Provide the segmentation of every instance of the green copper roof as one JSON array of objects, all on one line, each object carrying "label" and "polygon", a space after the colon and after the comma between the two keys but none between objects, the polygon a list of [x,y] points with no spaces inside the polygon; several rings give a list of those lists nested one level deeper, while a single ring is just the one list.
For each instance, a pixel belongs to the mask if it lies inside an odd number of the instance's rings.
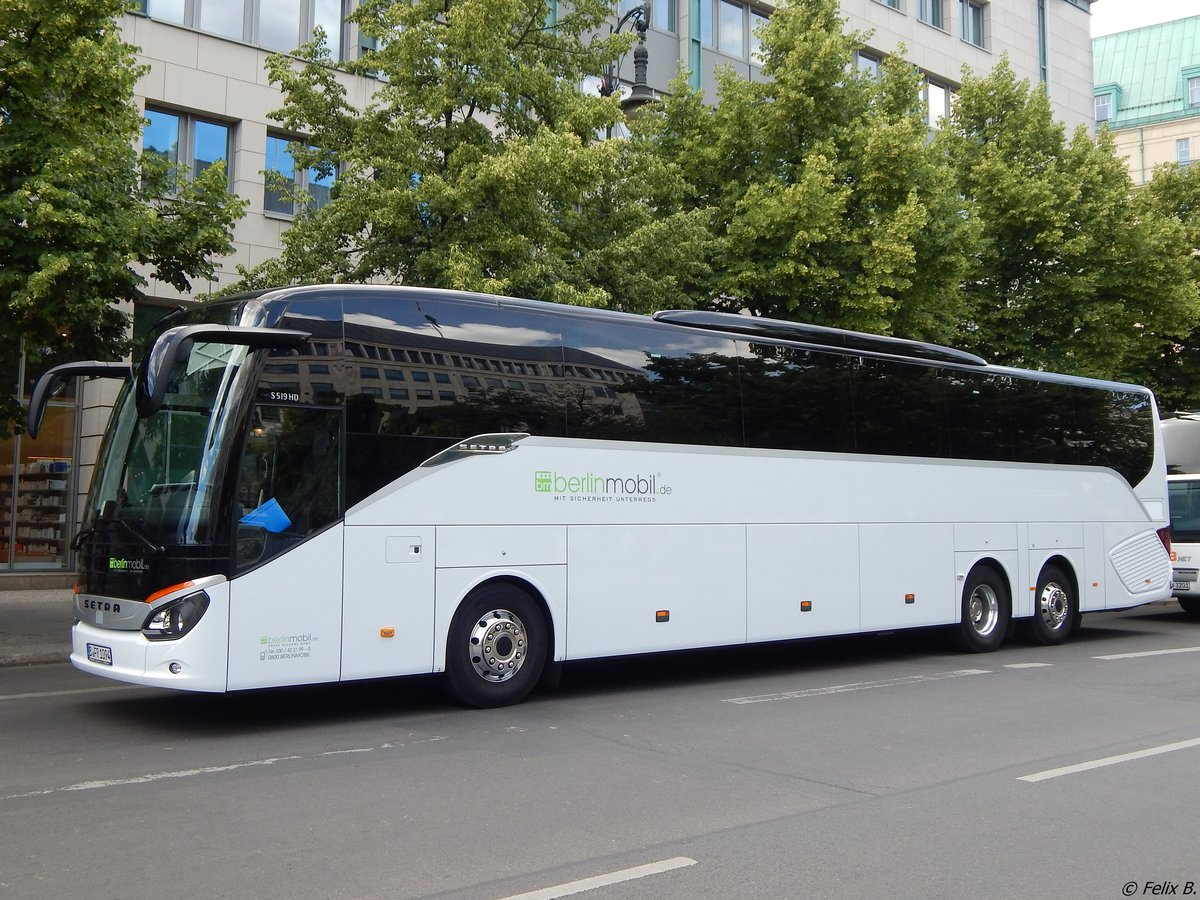
[{"label": "green copper roof", "polygon": [[[1097,38],[1092,41],[1094,90],[1096,94],[1115,92],[1113,117],[1109,125],[1116,129],[1200,115],[1200,106],[1187,106],[1186,78],[1200,76],[1200,15],[1165,23],[1144,27]],[[1133,2],[1133,0],[1109,0],[1109,2]]]}]

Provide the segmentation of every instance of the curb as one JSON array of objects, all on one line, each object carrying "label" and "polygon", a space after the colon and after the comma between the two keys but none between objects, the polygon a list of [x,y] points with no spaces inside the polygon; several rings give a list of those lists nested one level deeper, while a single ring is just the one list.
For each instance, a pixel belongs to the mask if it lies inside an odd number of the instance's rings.
[{"label": "curb", "polygon": [[16,653],[0,656],[0,668],[8,668],[54,664],[66,664],[70,655],[70,650],[56,650],[54,651],[39,651],[23,653]]}]

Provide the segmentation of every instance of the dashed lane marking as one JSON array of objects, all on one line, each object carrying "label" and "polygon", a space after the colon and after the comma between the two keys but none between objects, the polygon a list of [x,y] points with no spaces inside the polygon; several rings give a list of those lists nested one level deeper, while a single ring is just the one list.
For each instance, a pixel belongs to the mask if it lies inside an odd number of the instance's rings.
[{"label": "dashed lane marking", "polygon": [[1017,780],[1033,783],[1149,757],[1200,746],[1200,738],[1196,738],[1137,751],[1103,758],[1074,765],[1057,768],[1019,777]]},{"label": "dashed lane marking", "polygon": [[256,767],[269,766],[304,759],[314,759],[346,753],[356,754],[409,747],[445,740],[446,736],[436,736],[400,743],[385,743],[377,747],[329,751],[325,751],[308,756],[296,755],[267,758],[223,765],[199,767],[193,769],[152,773],[127,778],[87,781],[64,786],[0,796],[0,802],[64,793],[123,787],[173,779],[185,779],[203,775],[216,774]]},{"label": "dashed lane marking", "polygon": [[1200,652],[1200,646],[1191,647],[1177,648],[1104,655],[1091,657],[1094,659],[1103,660],[1117,660],[1146,657],[1187,653]]},{"label": "dashed lane marking", "polygon": [[697,864],[696,860],[685,857],[674,858],[575,881],[503,898],[503,900],[551,900],[606,886],[650,876]]},{"label": "dashed lane marking", "polygon": [[939,673],[908,676],[885,680],[853,683],[817,688],[727,699],[723,701],[735,704],[747,704],[800,699],[881,688],[932,682],[972,675],[991,674],[991,670],[973,669],[962,669]]}]

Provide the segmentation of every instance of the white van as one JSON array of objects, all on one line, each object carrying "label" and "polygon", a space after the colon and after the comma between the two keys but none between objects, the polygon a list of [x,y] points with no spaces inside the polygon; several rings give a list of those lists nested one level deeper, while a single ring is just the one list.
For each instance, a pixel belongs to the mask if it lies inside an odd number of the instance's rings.
[{"label": "white van", "polygon": [[1171,529],[1172,588],[1173,594],[1186,612],[1193,615],[1200,615],[1200,475],[1192,474],[1168,475],[1168,485]]}]

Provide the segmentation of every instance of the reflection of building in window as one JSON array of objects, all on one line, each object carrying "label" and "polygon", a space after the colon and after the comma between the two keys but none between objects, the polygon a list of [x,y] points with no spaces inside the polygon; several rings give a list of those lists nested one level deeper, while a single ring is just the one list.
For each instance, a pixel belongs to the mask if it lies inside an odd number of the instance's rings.
[{"label": "reflection of building in window", "polygon": [[296,213],[296,195],[308,194],[307,208],[318,209],[329,203],[335,178],[335,172],[323,172],[317,167],[298,169],[289,148],[289,139],[268,133],[266,147],[266,180],[264,192],[264,208],[265,212],[291,216]]},{"label": "reflection of building in window", "polygon": [[146,123],[143,128],[143,152],[159,158],[171,165],[180,167],[194,177],[199,175],[215,162],[228,160],[231,131],[230,126],[216,121],[148,107],[145,112]]}]

